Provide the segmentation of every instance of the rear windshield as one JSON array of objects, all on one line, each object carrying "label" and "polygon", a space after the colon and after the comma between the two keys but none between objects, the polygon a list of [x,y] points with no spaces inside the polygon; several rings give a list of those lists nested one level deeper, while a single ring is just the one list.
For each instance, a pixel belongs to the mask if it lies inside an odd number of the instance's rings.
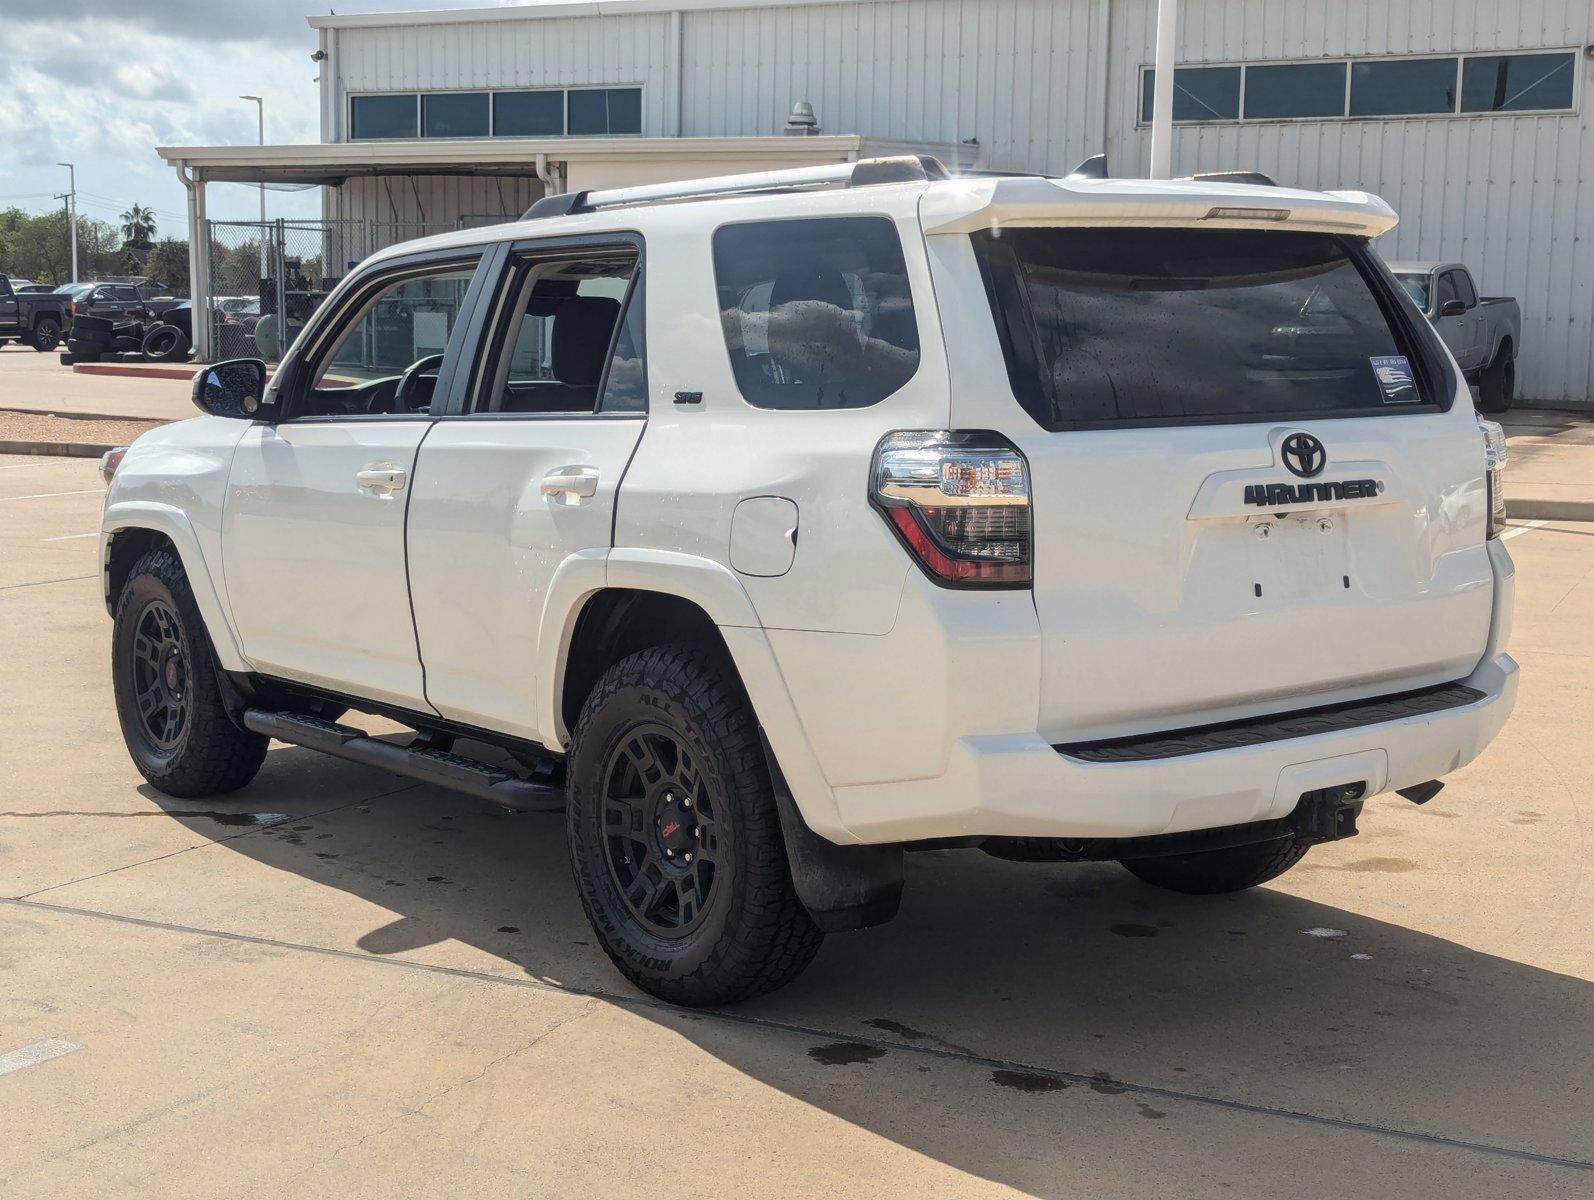
[{"label": "rear windshield", "polygon": [[1048,429],[1145,423],[1265,420],[1290,415],[1355,415],[1420,407],[1442,395],[1424,347],[1415,343],[1412,324],[1396,314],[1395,289],[1379,280],[1365,248],[1334,236],[1301,232],[1173,229],[1010,228],[973,235],[1015,393],[1033,417]]}]

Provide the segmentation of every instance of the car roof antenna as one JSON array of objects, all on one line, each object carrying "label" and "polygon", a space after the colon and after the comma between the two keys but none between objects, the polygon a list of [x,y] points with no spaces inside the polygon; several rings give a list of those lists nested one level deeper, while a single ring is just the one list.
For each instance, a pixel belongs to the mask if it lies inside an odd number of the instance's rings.
[{"label": "car roof antenna", "polygon": [[1107,159],[1103,152],[1089,157],[1078,164],[1065,178],[1071,180],[1095,180],[1109,178]]}]

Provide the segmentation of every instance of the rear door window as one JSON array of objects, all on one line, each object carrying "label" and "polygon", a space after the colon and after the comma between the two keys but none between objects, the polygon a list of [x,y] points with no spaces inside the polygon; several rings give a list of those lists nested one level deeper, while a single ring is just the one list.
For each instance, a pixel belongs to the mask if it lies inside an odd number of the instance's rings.
[{"label": "rear door window", "polygon": [[[1447,396],[1431,348],[1397,306],[1396,287],[1378,274],[1364,245],[1334,236],[1304,232],[1170,229],[1008,228],[972,235],[1016,396],[1038,422],[1050,429],[1176,422],[1213,423],[1309,415],[1356,415],[1392,411],[1381,379],[1414,374],[1421,403],[1445,403]],[[1408,389],[1398,411],[1412,411]]]},{"label": "rear door window", "polygon": [[769,221],[723,226],[713,234],[713,255],[722,327],[739,391],[750,405],[774,409],[858,408],[873,405],[900,389],[917,371],[920,356],[917,326],[902,247],[895,225],[888,218],[868,216]]}]

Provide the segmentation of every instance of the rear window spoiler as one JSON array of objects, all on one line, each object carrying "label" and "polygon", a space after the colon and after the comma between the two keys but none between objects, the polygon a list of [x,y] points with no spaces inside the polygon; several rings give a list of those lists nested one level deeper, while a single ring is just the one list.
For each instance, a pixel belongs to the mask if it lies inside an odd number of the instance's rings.
[{"label": "rear window spoiler", "polygon": [[1116,227],[1175,226],[1301,230],[1373,238],[1394,228],[1399,217],[1379,196],[1359,191],[1316,192],[1272,186],[1197,178],[1166,181],[1075,178],[957,178],[928,188],[919,203],[922,226],[927,234],[964,234],[1005,225],[1024,226],[1067,225]]}]

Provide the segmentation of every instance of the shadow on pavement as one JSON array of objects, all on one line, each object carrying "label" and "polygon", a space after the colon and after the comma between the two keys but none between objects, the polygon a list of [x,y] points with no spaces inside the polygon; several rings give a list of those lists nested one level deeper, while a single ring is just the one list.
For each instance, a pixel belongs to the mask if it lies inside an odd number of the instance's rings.
[{"label": "shadow on pavement", "polygon": [[[643,1004],[635,1010],[759,1081],[937,1161],[1039,1195],[1074,1195],[1082,1180],[1060,1174],[1053,1146],[1036,1144],[1035,1121],[1045,1130],[1051,1091],[1087,1088],[1174,1139],[1202,1136],[1187,1104],[1121,1087],[1121,1083],[1578,1160],[1589,1159],[1594,1116],[1594,988],[1587,982],[1475,951],[1451,941],[1267,888],[1232,897],[1188,898],[1152,890],[1113,866],[1016,865],[969,851],[909,855],[907,897],[894,925],[829,939],[810,971],[781,993],[734,1009],[735,1022]],[[387,908],[394,919],[335,947],[534,980],[625,998],[635,995],[598,949],[573,894],[560,814],[519,813],[423,787],[387,798],[246,833],[197,815],[191,827],[268,866]],[[307,756],[307,751],[274,749],[261,780]],[[324,932],[285,925],[274,937],[325,945]],[[217,803],[186,804],[146,792],[173,815]],[[911,1121],[900,1096],[905,1070],[916,1089]],[[1333,847],[1316,850],[1305,865],[1332,863]],[[1266,1181],[1269,1167],[1258,1161],[1245,1174]],[[1300,1122],[1271,1116],[1281,1136]],[[1511,1164],[1480,1152],[1480,1168]],[[1398,869],[1375,857],[1366,870]],[[1033,1075],[1026,1066],[1078,1077]],[[226,807],[247,805],[248,789]]]}]

